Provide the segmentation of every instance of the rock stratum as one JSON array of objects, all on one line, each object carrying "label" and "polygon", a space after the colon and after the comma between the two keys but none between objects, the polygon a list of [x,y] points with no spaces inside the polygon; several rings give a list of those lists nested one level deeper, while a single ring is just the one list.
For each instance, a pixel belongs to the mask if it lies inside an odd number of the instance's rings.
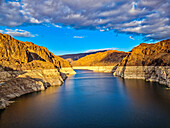
[{"label": "rock stratum", "polygon": [[17,40],[6,34],[0,34],[0,64],[3,66],[9,67],[15,70],[21,70],[40,69],[52,69],[64,67],[71,67],[71,66],[68,61],[67,61],[60,57],[56,56],[52,53],[47,50],[47,48],[33,44],[32,42],[24,42]]},{"label": "rock stratum", "polygon": [[132,49],[132,51],[128,53],[128,55],[124,58],[122,60],[118,66],[117,66],[115,71],[113,74],[116,76],[118,76],[129,79],[143,79],[147,81],[152,81],[157,82],[161,84],[168,85],[166,86],[170,87],[170,67],[169,69],[170,63],[170,39],[166,40],[164,40],[159,42],[155,44],[147,44],[143,43],[136,47]]},{"label": "rock stratum", "polygon": [[71,63],[74,67],[77,66],[115,66],[120,63],[123,58],[127,55],[127,53],[119,51],[113,50],[107,50],[109,51],[94,53],[96,54],[91,54],[81,58],[76,61],[74,61]]},{"label": "rock stratum", "polygon": [[107,50],[109,51],[100,52],[94,53],[96,54],[91,54],[81,58],[76,61],[74,61],[70,64],[72,64],[74,69],[84,69],[93,70],[95,72],[112,72],[114,71],[114,67],[118,65],[121,61],[128,53],[123,52],[114,50]]},{"label": "rock stratum", "polygon": [[100,52],[104,52],[107,50],[101,50],[97,51],[89,52],[74,54],[69,54],[59,56],[66,60],[70,62],[70,63],[79,59],[88,55],[93,54]]},{"label": "rock stratum", "polygon": [[154,44],[150,44],[142,43],[138,46],[134,48],[129,52],[121,52],[113,50],[110,51],[100,52],[94,54],[88,55],[79,59],[78,60],[71,63],[74,67],[72,68],[77,69],[85,69],[92,70],[96,72],[112,72],[115,76],[119,76],[123,78],[130,79],[143,79],[147,81],[152,81],[157,82],[161,84],[168,85],[166,86],[170,87],[170,67],[169,69],[170,63],[170,39],[166,40],[164,40]]},{"label": "rock stratum", "polygon": [[48,87],[51,86],[62,85],[67,76],[71,74],[75,74],[75,73],[71,66],[69,62],[55,55],[49,51],[44,47],[36,45],[30,42],[24,42],[17,40],[6,34],[0,34],[0,109],[4,109],[5,108],[11,103],[10,99],[12,99],[28,93],[44,90]]}]

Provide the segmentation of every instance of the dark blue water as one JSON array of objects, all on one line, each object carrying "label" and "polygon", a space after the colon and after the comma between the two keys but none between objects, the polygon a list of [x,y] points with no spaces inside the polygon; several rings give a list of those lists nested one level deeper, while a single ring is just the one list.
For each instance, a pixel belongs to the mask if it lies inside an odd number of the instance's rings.
[{"label": "dark blue water", "polygon": [[63,86],[59,87],[53,87],[49,88],[45,91],[29,94],[16,99],[16,102],[4,111],[0,113],[0,128],[166,128],[170,127],[170,91],[166,89],[158,84],[142,81],[144,80],[124,80],[120,78],[115,77],[109,73],[96,73],[89,71],[77,70],[77,74],[68,78]]}]

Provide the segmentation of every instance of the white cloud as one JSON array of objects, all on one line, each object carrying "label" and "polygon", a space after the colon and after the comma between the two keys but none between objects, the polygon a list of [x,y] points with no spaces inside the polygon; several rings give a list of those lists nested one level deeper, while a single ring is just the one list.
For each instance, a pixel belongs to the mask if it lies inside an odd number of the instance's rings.
[{"label": "white cloud", "polygon": [[5,31],[1,30],[0,29],[0,33],[3,33]]},{"label": "white cloud", "polygon": [[85,37],[83,36],[75,36],[72,38],[77,38],[81,39]]},{"label": "white cloud", "polygon": [[30,22],[33,23],[35,23],[38,24],[42,22],[34,18],[30,18]]},{"label": "white cloud", "polygon": [[33,35],[29,32],[24,30],[18,29],[13,30],[11,29],[5,29],[3,32],[3,33],[8,34],[12,36],[21,37],[34,37],[38,35]]},{"label": "white cloud", "polygon": [[106,30],[100,29],[101,32],[104,32]]},{"label": "white cloud", "polygon": [[101,51],[114,50],[119,49],[117,48],[104,48],[102,49],[93,49],[85,51],[85,53],[94,52]]},{"label": "white cloud", "polygon": [[132,21],[127,23],[121,24],[122,27],[130,27],[137,26],[141,25],[144,21],[145,20],[138,21],[134,20],[136,21]]},{"label": "white cloud", "polygon": [[129,36],[130,39],[135,40],[132,36]]},{"label": "white cloud", "polygon": [[62,28],[62,26],[54,24],[51,24],[57,28]]},{"label": "white cloud", "polygon": [[[3,0],[0,4],[0,26],[10,26],[8,27],[19,26],[28,23],[34,24],[49,23],[56,25],[56,27],[60,28],[59,24],[67,25],[77,29],[98,29],[102,31],[105,30],[116,30],[117,32],[121,32],[139,34],[143,34],[146,38],[157,39],[165,39],[170,37],[170,31],[167,26],[170,26],[169,21],[170,23],[170,14],[169,12],[170,4],[169,0],[139,0],[141,1],[133,0],[23,0],[15,2],[11,0],[7,1]],[[161,30],[157,31],[157,28],[161,28]]]},{"label": "white cloud", "polygon": [[18,2],[10,2],[9,0],[9,4],[11,4],[11,5],[16,7],[20,7],[20,3]]}]

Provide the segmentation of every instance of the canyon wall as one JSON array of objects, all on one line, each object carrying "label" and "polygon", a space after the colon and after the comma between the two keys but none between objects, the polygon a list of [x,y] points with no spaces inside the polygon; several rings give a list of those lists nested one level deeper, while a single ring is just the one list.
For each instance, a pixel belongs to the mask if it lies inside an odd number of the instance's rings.
[{"label": "canyon wall", "polygon": [[114,72],[115,68],[113,68],[121,62],[121,61],[128,53],[123,52],[114,50],[107,50],[109,51],[100,52],[93,54],[88,55],[79,59],[80,60],[74,61],[70,64],[72,64],[74,69],[81,69],[92,70],[96,72]]},{"label": "canyon wall", "polygon": [[80,60],[74,61],[72,62],[74,70],[75,69],[82,69],[91,70],[97,72],[112,72],[114,76],[119,76],[126,79],[143,79],[147,81],[152,81],[157,82],[161,84],[168,85],[166,86],[170,87],[170,67],[169,69],[170,63],[170,39],[166,40],[164,40],[160,42],[153,44],[148,44],[142,43],[134,48],[129,52],[125,53],[126,52],[119,52],[114,50],[92,54],[79,59]]},{"label": "canyon wall", "polygon": [[36,45],[30,42],[24,42],[17,40],[6,34],[0,34],[0,109],[5,109],[11,102],[12,101],[8,101],[12,99],[28,93],[45,90],[47,87],[52,86],[58,86],[62,85],[65,79],[71,74],[75,74],[75,72],[69,63],[69,62],[55,55],[49,51],[44,47]]},{"label": "canyon wall", "polygon": [[44,70],[33,70],[15,71],[1,71],[0,74],[0,109],[4,109],[5,108],[11,103],[10,99],[13,99],[22,95],[33,92],[41,91],[46,89],[47,87],[52,86],[58,86],[62,85],[67,76],[63,73],[60,72],[56,69],[46,69]]},{"label": "canyon wall", "polygon": [[123,77],[121,78],[128,79],[142,79],[148,81],[161,83],[160,84],[168,85],[166,86],[170,87],[170,66],[118,66],[116,70],[113,74],[113,75]]},{"label": "canyon wall", "polygon": [[123,58],[128,54],[126,53],[121,51],[111,50],[107,50],[109,51],[94,53],[96,54],[91,54],[81,58],[76,61],[74,61],[71,63],[74,67],[83,66],[114,66],[120,63]]},{"label": "canyon wall", "polygon": [[123,78],[132,79],[143,79],[147,81],[151,81],[158,82],[161,84],[168,85],[166,86],[170,87],[170,46],[170,41],[169,39],[157,43],[155,44],[147,44],[143,43],[136,47],[132,49],[132,51],[128,53],[128,55],[124,58],[122,60],[118,66],[116,68],[115,72],[113,73],[115,76],[119,76]]}]

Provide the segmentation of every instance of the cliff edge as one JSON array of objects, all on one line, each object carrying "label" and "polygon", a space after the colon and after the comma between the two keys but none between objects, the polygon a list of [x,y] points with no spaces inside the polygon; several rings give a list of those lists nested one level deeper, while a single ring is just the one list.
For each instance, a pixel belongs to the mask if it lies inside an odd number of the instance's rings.
[{"label": "cliff edge", "polygon": [[9,35],[5,34],[0,34],[0,109],[3,109],[7,107],[11,102],[9,100],[20,96],[29,93],[37,91],[45,90],[47,87],[51,86],[62,85],[64,81],[70,73],[71,74],[75,74],[75,73],[68,61],[65,60],[55,55],[49,51],[44,47],[36,45],[30,42],[23,42],[15,39]]},{"label": "cliff edge", "polygon": [[76,61],[72,61],[74,62],[70,63],[74,66],[114,66],[120,63],[123,58],[128,54],[126,53],[121,51],[111,50],[107,50],[109,51],[102,52],[98,52],[94,54],[91,54],[81,58]]},{"label": "cliff edge", "polygon": [[136,47],[132,49],[132,51],[128,53],[128,55],[124,58],[122,60],[118,66],[117,67],[116,71],[113,73],[114,75],[129,79],[145,79],[146,81],[150,81],[159,82],[160,84],[164,84],[170,87],[170,67],[169,69],[170,63],[170,39],[166,40],[164,40],[154,44],[147,44],[143,43]]},{"label": "cliff edge", "polygon": [[74,69],[80,69],[93,70],[95,72],[114,72],[115,68],[113,68],[121,62],[121,61],[128,53],[120,51],[114,50],[107,50],[109,51],[98,52],[93,54],[87,55],[86,56],[79,59],[76,61],[74,61],[70,64],[72,64]]}]

